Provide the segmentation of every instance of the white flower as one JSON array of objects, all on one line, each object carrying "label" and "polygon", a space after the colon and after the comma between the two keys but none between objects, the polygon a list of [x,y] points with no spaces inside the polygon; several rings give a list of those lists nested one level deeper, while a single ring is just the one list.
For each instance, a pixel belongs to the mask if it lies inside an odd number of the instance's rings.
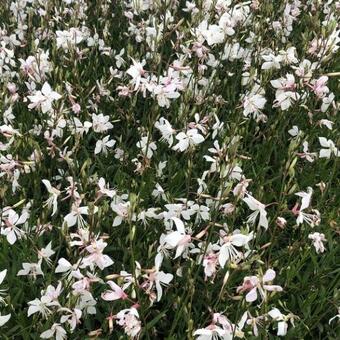
[{"label": "white flower", "polygon": [[209,46],[216,44],[224,43],[225,35],[223,28],[218,26],[219,25],[212,24],[214,25],[208,25],[208,23],[206,20],[199,24],[198,31],[207,42]]},{"label": "white flower", "polygon": [[84,133],[87,134],[89,130],[92,126],[92,123],[88,121],[86,121],[83,123],[76,117],[73,118],[75,127],[75,132],[79,134],[81,136],[83,136]]},{"label": "white flower", "polygon": [[320,126],[324,126],[323,125],[327,127],[330,131],[331,130],[333,129],[333,125],[335,123],[331,121],[326,119],[322,119],[318,122]]},{"label": "white flower", "polygon": [[321,109],[322,112],[326,112],[328,108],[333,102],[335,98],[335,95],[332,93],[331,92],[327,98],[326,96],[322,98],[322,102]]},{"label": "white flower", "polygon": [[[6,269],[0,272],[0,285],[1,285],[5,278],[7,273],[7,269]],[[4,299],[2,297],[6,291],[7,290],[1,289],[0,290],[0,305],[5,303]]]},{"label": "white flower", "polygon": [[242,247],[248,244],[248,242],[252,239],[253,235],[252,234],[246,235],[244,235],[240,233],[236,233],[230,236],[225,235],[221,235],[222,242],[223,242],[221,247],[220,247],[218,259],[219,263],[222,268],[224,267],[226,262],[230,260],[232,261],[241,255],[240,254],[239,251],[234,247]]},{"label": "white flower", "polygon": [[36,91],[34,95],[28,96],[28,98],[31,102],[32,103],[28,105],[28,108],[32,109],[33,108],[41,108],[41,111],[44,113],[48,112],[52,110],[52,105],[53,101],[61,99],[61,95],[51,89],[50,85],[46,82],[45,82],[42,87],[41,91]]},{"label": "white flower", "polygon": [[166,140],[170,147],[172,146],[174,140],[174,136],[175,131],[172,127],[168,120],[167,120],[163,117],[162,117],[159,119],[160,120],[155,122],[155,127],[159,130],[162,135],[162,139]]},{"label": "white flower", "polygon": [[97,141],[96,144],[94,152],[96,154],[103,152],[104,155],[107,155],[108,151],[107,150],[108,148],[112,148],[115,144],[115,140],[112,139],[111,140],[109,134],[102,139]]},{"label": "white flower", "polygon": [[300,131],[298,127],[299,126],[294,125],[288,132],[292,137],[296,137],[299,133]]},{"label": "white flower", "polygon": [[160,185],[159,183],[156,183],[155,188],[152,193],[152,196],[156,198],[162,197],[163,200],[166,200],[166,196],[164,190]]},{"label": "white flower", "polygon": [[145,61],[141,62],[143,63],[138,62],[133,59],[132,58],[133,64],[126,72],[128,74],[132,77],[132,79],[131,83],[135,85],[134,90],[136,90],[139,88],[141,81],[142,83],[142,78],[145,74],[145,70],[143,68],[144,64],[145,66]]},{"label": "white flower", "polygon": [[109,115],[105,116],[102,114],[98,114],[93,113],[92,116],[92,126],[94,131],[99,133],[103,133],[108,131],[108,130],[113,128],[113,126],[109,121],[110,117],[108,116]]},{"label": "white flower", "polygon": [[276,321],[278,321],[278,326],[277,335],[280,336],[285,336],[287,333],[288,325],[286,321],[286,316],[281,313],[278,308],[274,308],[268,312],[268,315],[273,319]]},{"label": "white flower", "polygon": [[247,92],[243,98],[243,114],[246,118],[249,114],[253,114],[254,117],[257,117],[259,113],[264,107],[267,101],[265,97],[264,96],[265,92],[264,91],[259,85],[255,85],[250,92]]},{"label": "white flower", "polygon": [[191,241],[191,235],[187,234],[185,228],[184,224],[180,219],[176,217],[172,217],[172,219],[175,223],[176,227],[176,231],[171,232],[165,236],[164,241],[164,243],[168,244],[171,248],[176,248],[176,251],[175,258],[179,257],[187,248]]},{"label": "white flower", "polygon": [[248,218],[247,222],[250,222],[254,224],[256,219],[258,215],[260,215],[259,224],[259,226],[263,226],[266,230],[268,227],[267,213],[265,209],[266,206],[248,194],[247,193],[247,197],[243,198],[243,201],[246,202],[249,208],[254,211]]},{"label": "white flower", "polygon": [[157,301],[161,301],[160,300],[162,296],[162,285],[167,285],[172,281],[173,277],[173,275],[169,273],[165,273],[162,271],[157,271],[155,274],[155,279],[157,294]]},{"label": "white flower", "polygon": [[262,55],[262,58],[265,62],[262,64],[261,69],[267,70],[270,69],[280,69],[281,65],[280,64],[282,61],[282,56],[275,56],[274,54],[270,54],[268,55]]},{"label": "white flower", "polygon": [[42,181],[46,188],[50,196],[46,202],[45,201],[45,206],[47,205],[49,209],[53,206],[52,216],[56,213],[57,209],[57,203],[58,205],[57,199],[61,192],[57,189],[51,186],[51,184],[49,180],[43,179]]},{"label": "white flower", "polygon": [[[68,227],[71,227],[78,223],[78,226],[84,226],[86,223],[82,216],[83,215],[88,215],[89,213],[89,209],[86,205],[81,207],[76,204],[72,204],[71,212],[64,217],[64,221],[66,222]],[[94,209],[93,213],[95,213],[98,211],[98,207],[95,206]]]},{"label": "white flower", "polygon": [[322,253],[326,250],[325,249],[323,242],[325,242],[327,241],[324,234],[322,233],[315,232],[308,235],[308,238],[312,240],[314,246],[317,253]]},{"label": "white flower", "polygon": [[219,21],[219,25],[228,36],[231,36],[235,34],[235,32],[234,28],[237,23],[229,12],[226,12],[222,14]]},{"label": "white flower", "polygon": [[186,132],[187,133],[181,132],[176,135],[176,140],[177,138],[178,142],[173,148],[173,150],[177,151],[178,150],[182,152],[189,148],[191,146],[197,145],[203,142],[204,141],[204,137],[203,136],[199,134],[197,129],[191,129]]},{"label": "white flower", "polygon": [[52,242],[49,242],[47,246],[46,247],[39,250],[38,251],[38,258],[40,259],[44,259],[49,265],[51,262],[50,257],[55,254],[55,251],[52,250]]},{"label": "white flower", "polygon": [[77,45],[81,42],[82,42],[84,38],[84,34],[76,28],[72,27],[67,31],[68,30],[60,31],[56,31],[56,40],[57,48],[62,48],[67,51],[69,47]]},{"label": "white flower", "polygon": [[136,146],[141,149],[142,153],[149,159],[151,159],[153,155],[154,151],[158,150],[157,149],[157,144],[148,139],[149,138],[145,136],[141,138],[142,139],[138,142],[137,142]]},{"label": "white flower", "polygon": [[49,339],[53,337],[55,337],[55,340],[62,340],[67,339],[67,334],[65,330],[60,324],[56,323],[54,323],[51,328],[47,330],[40,334],[40,338],[45,339]]},{"label": "white flower", "polygon": [[288,65],[293,64],[299,63],[298,62],[299,60],[297,59],[295,55],[296,53],[296,48],[294,47],[289,47],[286,51],[282,50],[279,53],[281,57],[283,62]]},{"label": "white flower", "polygon": [[66,277],[68,275],[71,277],[80,278],[81,275],[78,274],[80,274],[78,269],[79,267],[79,262],[73,265],[68,261],[64,258],[60,258],[58,261],[58,265],[55,270],[55,273],[66,273]]},{"label": "white flower", "polygon": [[313,189],[310,187],[308,187],[307,190],[307,192],[298,192],[294,195],[301,197],[302,198],[301,202],[301,206],[299,210],[300,211],[304,210],[308,208],[310,204],[312,195],[313,193]]},{"label": "white flower", "polygon": [[214,325],[210,325],[206,328],[204,328],[196,330],[192,335],[197,336],[196,340],[216,340],[220,338],[220,339],[227,340],[232,340],[233,338],[233,332],[228,330],[224,330],[224,329],[218,326]]},{"label": "white flower", "polygon": [[11,317],[11,314],[3,315],[0,314],[0,327],[1,327],[8,322]]},{"label": "white flower", "polygon": [[44,274],[41,269],[41,265],[42,261],[41,259],[37,262],[39,263],[22,263],[22,267],[24,268],[18,271],[17,276],[33,276],[34,278],[38,275],[44,275]]},{"label": "white flower", "polygon": [[39,313],[44,317],[42,318],[47,318],[52,312],[49,307],[58,306],[60,304],[56,301],[52,301],[51,297],[43,295],[41,299],[35,298],[37,299],[28,302],[29,307],[28,310],[28,314],[27,312],[28,317],[32,315],[32,314]]},{"label": "white flower", "polygon": [[323,137],[319,137],[319,139],[320,145],[324,148],[319,151],[319,157],[322,158],[330,158],[332,154],[333,153],[335,157],[340,157],[340,153],[339,151],[332,140],[327,140],[327,139]]},{"label": "white flower", "polygon": [[175,99],[181,96],[179,92],[177,92],[177,88],[176,84],[172,83],[170,83],[166,85],[159,84],[153,87],[152,91],[156,96],[158,104],[161,107],[165,107],[169,108],[170,106],[170,99]]}]

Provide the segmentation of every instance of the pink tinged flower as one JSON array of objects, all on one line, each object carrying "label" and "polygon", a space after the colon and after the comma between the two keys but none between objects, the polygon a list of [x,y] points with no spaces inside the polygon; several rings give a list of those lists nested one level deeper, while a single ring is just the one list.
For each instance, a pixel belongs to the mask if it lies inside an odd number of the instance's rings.
[{"label": "pink tinged flower", "polygon": [[51,328],[47,330],[40,334],[40,338],[45,339],[55,338],[55,340],[62,340],[67,339],[67,334],[65,330],[60,324],[56,323],[54,323]]},{"label": "pink tinged flower", "polygon": [[321,76],[319,79],[315,80],[312,89],[314,93],[315,93],[317,97],[321,98],[325,96],[329,91],[329,89],[326,85],[328,78],[327,76]]},{"label": "pink tinged flower", "polygon": [[80,322],[80,319],[82,315],[82,311],[76,308],[75,308],[72,310],[71,310],[67,308],[61,308],[57,311],[60,312],[65,312],[69,313],[66,315],[62,315],[60,319],[60,322],[63,323],[67,322],[69,324],[71,332],[73,332],[76,327]]},{"label": "pink tinged flower", "polygon": [[1,234],[6,236],[8,242],[12,245],[18,240],[16,239],[21,239],[24,234],[24,230],[23,232],[18,226],[24,224],[27,220],[29,217],[29,213],[25,210],[20,216],[12,209],[4,209],[4,211],[2,215],[3,222],[2,223]]},{"label": "pink tinged flower", "polygon": [[119,299],[124,300],[128,298],[128,296],[121,287],[116,284],[116,283],[112,281],[108,281],[107,284],[110,286],[111,290],[108,290],[103,293],[102,294],[101,296],[103,300],[108,301],[121,300]]},{"label": "pink tinged flower", "polygon": [[242,286],[237,288],[237,292],[248,292],[246,296],[246,302],[252,302],[256,300],[258,296],[257,291],[261,294],[262,299],[266,299],[265,291],[272,291],[279,292],[283,290],[281,286],[266,284],[275,279],[276,274],[274,270],[268,269],[264,275],[261,279],[255,276],[245,277]]},{"label": "pink tinged flower", "polygon": [[109,197],[112,198],[116,195],[116,190],[112,189],[110,189],[106,183],[104,178],[102,177],[101,177],[98,182],[99,192],[100,195],[104,195]]},{"label": "pink tinged flower", "polygon": [[133,338],[137,337],[141,330],[141,323],[139,319],[139,315],[137,309],[133,307],[129,308],[131,309],[126,309],[122,310],[115,316],[117,321],[116,320],[117,324],[123,327],[126,334],[132,338]]},{"label": "pink tinged flower", "polygon": [[81,106],[77,103],[73,103],[72,107],[72,111],[76,114],[78,114],[81,110]]},{"label": "pink tinged flower", "polygon": [[254,224],[256,220],[258,215],[260,216],[258,226],[262,226],[266,229],[268,229],[268,226],[267,213],[265,210],[265,205],[260,202],[253,197],[248,194],[247,193],[247,197],[243,198],[243,201],[247,204],[250,209],[254,211],[248,218],[247,222]]},{"label": "pink tinged flower", "polygon": [[212,252],[211,252],[204,256],[203,263],[204,271],[206,279],[207,278],[212,276],[215,275],[216,271],[216,268],[218,264],[218,255]]},{"label": "pink tinged flower", "polygon": [[114,220],[113,222],[113,226],[119,226],[122,222],[128,218],[129,214],[130,202],[114,204],[114,202],[111,203],[111,208],[117,215]]},{"label": "pink tinged flower", "polygon": [[91,245],[87,246],[86,249],[90,254],[83,259],[81,266],[82,268],[88,266],[93,267],[93,265],[96,265],[102,270],[107,267],[111,266],[113,263],[112,259],[107,255],[104,255],[103,252],[104,248],[108,245],[101,238],[100,240],[91,242]]},{"label": "pink tinged flower", "polygon": [[96,279],[92,279],[88,277],[84,276],[79,272],[78,271],[76,272],[78,281],[74,282],[72,285],[73,293],[74,295],[83,294],[89,291],[92,283],[93,282],[97,281]]},{"label": "pink tinged flower", "polygon": [[63,282],[59,281],[58,286],[55,288],[54,286],[50,285],[47,287],[45,294],[45,296],[49,297],[52,301],[54,301],[58,302],[58,299],[63,289],[62,288],[62,283]]},{"label": "pink tinged flower", "polygon": [[281,110],[286,110],[292,105],[293,101],[297,101],[300,97],[300,96],[296,91],[295,77],[291,74],[287,74],[285,78],[281,78],[274,80],[271,81],[271,85],[275,88],[276,88],[276,95],[275,93],[276,98],[274,102],[273,107],[281,107]]},{"label": "pink tinged flower", "polygon": [[246,301],[248,302],[252,302],[256,300],[257,298],[257,286],[259,282],[258,278],[256,276],[252,276],[250,277],[246,277],[244,280],[244,282],[242,288],[244,290],[249,290],[249,291],[246,295]]}]

